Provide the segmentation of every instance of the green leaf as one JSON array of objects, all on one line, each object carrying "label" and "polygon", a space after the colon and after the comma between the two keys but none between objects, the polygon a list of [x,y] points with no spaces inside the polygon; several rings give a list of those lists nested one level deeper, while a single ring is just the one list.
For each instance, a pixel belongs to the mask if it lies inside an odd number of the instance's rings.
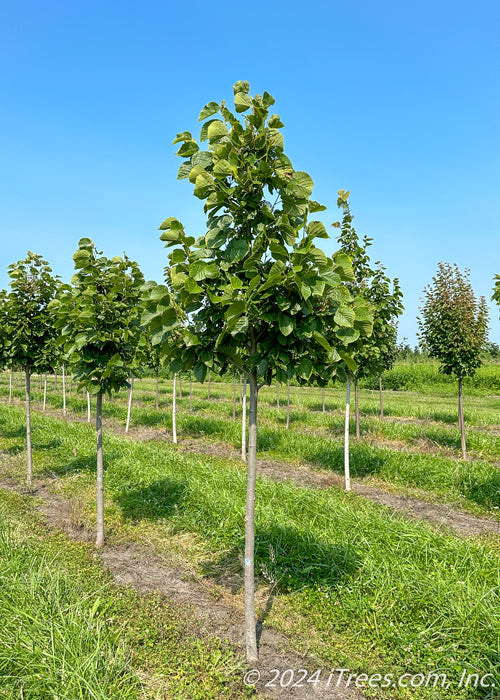
[{"label": "green leaf", "polygon": [[303,357],[300,362],[298,369],[298,373],[299,377],[304,378],[302,379],[308,380],[312,374],[313,366],[311,361],[308,357]]},{"label": "green leaf", "polygon": [[354,342],[359,338],[360,334],[358,330],[352,327],[347,328],[343,327],[336,331],[336,336],[346,344],[349,344]]},{"label": "green leaf", "polygon": [[308,199],[312,193],[314,184],[313,179],[305,172],[301,171],[297,171],[292,174],[292,178],[286,187],[287,194],[291,195],[300,199]]},{"label": "green leaf", "polygon": [[331,346],[323,335],[322,335],[317,331],[313,331],[313,336],[316,341],[326,350],[329,352],[333,351]]},{"label": "green leaf", "polygon": [[227,136],[227,130],[225,125],[222,121],[218,120],[214,120],[209,123],[207,131],[207,135],[210,143],[217,141],[224,136]]},{"label": "green leaf", "polygon": [[272,114],[269,118],[268,122],[268,126],[272,128],[280,128],[284,127],[284,125],[280,118],[278,114]]},{"label": "green leaf", "polygon": [[158,230],[167,230],[171,229],[176,230],[182,230],[183,226],[180,221],[179,221],[174,217],[169,217],[163,221]]},{"label": "green leaf", "polygon": [[243,259],[247,254],[249,250],[249,244],[245,240],[241,239],[233,239],[229,244],[226,250],[226,254],[230,261],[234,263]]},{"label": "green leaf", "polygon": [[203,363],[201,362],[197,362],[194,367],[193,370],[195,376],[197,380],[201,383],[203,383],[205,379],[208,370],[207,366]]},{"label": "green leaf", "polygon": [[337,350],[340,357],[344,362],[347,367],[352,371],[355,372],[357,369],[357,364],[351,356],[347,353],[341,350]]},{"label": "green leaf", "polygon": [[205,199],[210,192],[214,189],[214,182],[212,176],[204,171],[199,174],[196,178],[196,182],[194,192],[195,196],[201,199]]},{"label": "green leaf", "polygon": [[248,95],[243,92],[236,92],[234,100],[235,106],[235,110],[238,114],[246,111],[250,108],[252,104],[252,100]]},{"label": "green leaf", "polygon": [[311,221],[307,227],[307,234],[311,239],[315,238],[319,238],[328,239],[329,236],[323,223],[319,221]]},{"label": "green leaf", "polygon": [[233,170],[229,162],[224,159],[219,159],[215,164],[213,170],[214,175],[218,177],[227,177],[233,175]]},{"label": "green leaf", "polygon": [[202,109],[199,116],[198,121],[201,121],[210,116],[218,112],[220,108],[219,104],[213,101],[211,101]]},{"label": "green leaf", "polygon": [[177,373],[181,371],[183,367],[183,363],[181,359],[177,358],[172,361],[170,366],[171,370],[173,373]]},{"label": "green leaf", "polygon": [[284,336],[288,336],[293,332],[294,328],[293,319],[286,315],[279,313],[278,316],[278,322],[280,331]]},{"label": "green leaf", "polygon": [[321,211],[325,211],[327,208],[326,206],[322,205],[316,201],[310,199],[309,204],[309,213],[313,213]]},{"label": "green leaf", "polygon": [[245,94],[249,93],[250,88],[249,83],[248,81],[237,81],[233,86],[233,91],[235,96],[238,93],[245,93]]},{"label": "green leaf", "polygon": [[346,306],[341,306],[336,312],[334,317],[334,321],[340,326],[349,327],[353,325],[355,319],[355,315],[353,310]]},{"label": "green leaf", "polygon": [[200,281],[205,279],[210,278],[218,277],[219,271],[217,264],[214,262],[208,263],[202,260],[196,260],[191,264],[189,272],[190,274],[190,278],[196,281]]},{"label": "green leaf", "polygon": [[176,138],[173,140],[172,145],[174,145],[177,143],[189,140],[192,140],[192,136],[190,132],[186,131],[177,134]]},{"label": "green leaf", "polygon": [[178,150],[175,155],[181,157],[189,157],[196,153],[199,149],[199,147],[195,140],[191,140],[185,142]]}]

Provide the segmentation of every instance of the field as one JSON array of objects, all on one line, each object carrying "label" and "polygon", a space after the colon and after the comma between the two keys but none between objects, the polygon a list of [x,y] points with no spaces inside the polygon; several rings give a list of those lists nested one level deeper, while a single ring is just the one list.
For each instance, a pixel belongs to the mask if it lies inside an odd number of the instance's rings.
[{"label": "field", "polygon": [[[9,374],[0,376],[0,467],[3,486],[0,509],[1,609],[7,632],[0,638],[0,697],[201,698],[268,696],[295,697],[288,688],[258,686],[256,691],[243,685],[244,659],[238,634],[242,610],[242,560],[246,468],[241,459],[241,385],[211,381],[210,389],[183,377],[177,417],[178,445],[171,443],[172,380],[160,378],[158,410],[153,377],[135,381],[130,430],[126,434],[127,394],[104,402],[105,507],[107,545],[101,558],[93,556],[92,529],[95,525],[95,428],[87,423],[87,401],[84,394],[67,396],[67,416],[62,415],[61,378],[49,378],[46,412],[41,411],[42,391],[38,379],[32,381],[35,496],[21,492],[26,467],[22,375],[15,376],[12,405],[8,405]],[[500,366],[485,367],[464,391],[469,460],[461,460],[454,385],[443,380],[432,365],[400,364],[387,376],[383,419],[379,419],[379,392],[365,387],[360,390],[361,440],[351,439],[352,493],[343,492],[344,387],[327,387],[323,412],[321,389],[291,386],[290,428],[286,429],[286,387],[280,387],[278,408],[276,386],[260,391],[256,528],[256,561],[263,658],[269,669],[349,669],[352,674],[391,674],[390,688],[361,682],[352,697],[458,699],[499,697],[493,683],[500,687],[500,468]],[[395,682],[404,674],[445,673],[447,686],[417,679],[413,688]],[[461,682],[464,672],[484,678],[484,686]],[[317,697],[346,697],[324,689]]]}]

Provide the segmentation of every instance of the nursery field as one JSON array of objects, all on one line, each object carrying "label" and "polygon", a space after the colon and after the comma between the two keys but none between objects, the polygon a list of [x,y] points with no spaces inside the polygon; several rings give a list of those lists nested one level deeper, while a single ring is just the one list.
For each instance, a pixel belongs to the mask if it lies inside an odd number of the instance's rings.
[{"label": "nursery field", "polygon": [[[184,375],[176,396],[178,444],[172,444],[172,379],[159,378],[157,409],[155,377],[135,380],[127,434],[127,392],[103,402],[106,548],[97,558],[90,543],[95,522],[95,427],[87,422],[87,396],[67,384],[64,416],[61,377],[49,377],[43,412],[43,378],[32,377],[34,494],[22,488],[26,468],[22,374],[15,374],[9,405],[9,373],[0,375],[0,551],[2,578],[0,605],[6,629],[0,636],[0,697],[115,698],[338,697],[450,699],[500,698],[500,417],[499,365],[483,368],[469,387],[464,383],[468,460],[461,459],[456,390],[426,364],[406,366],[401,362],[385,379],[384,418],[380,418],[379,391],[361,387],[359,400],[361,436],[356,440],[352,413],[350,458],[354,492],[343,492],[345,387],[321,389],[291,386],[289,425],[287,429],[287,386],[264,388],[259,392],[258,472],[256,519],[256,558],[258,614],[264,663],[266,646],[270,655],[255,689],[244,685],[245,662],[237,630],[242,613],[242,563],[246,468],[241,456],[241,381],[196,383]],[[325,672],[345,668],[354,676],[347,688],[344,676],[324,688]],[[309,675],[305,689],[291,687],[303,667]],[[265,686],[274,667],[280,671],[275,684]],[[313,673],[321,668],[324,677],[316,685]]]}]

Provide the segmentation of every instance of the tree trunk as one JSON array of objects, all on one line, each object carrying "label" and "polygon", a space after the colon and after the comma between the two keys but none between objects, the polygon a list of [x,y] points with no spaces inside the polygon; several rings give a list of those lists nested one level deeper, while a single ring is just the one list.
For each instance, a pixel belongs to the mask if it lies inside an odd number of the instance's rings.
[{"label": "tree trunk", "polygon": [[242,460],[246,462],[247,461],[246,438],[246,425],[247,421],[246,417],[247,409],[246,411],[247,387],[247,382],[245,377],[243,386],[242,407],[242,431],[241,448],[241,452]]},{"label": "tree trunk", "polygon": [[326,388],[322,387],[322,413],[325,413],[325,389]]},{"label": "tree trunk", "polygon": [[91,408],[90,395],[88,391],[86,392],[87,396],[87,422],[90,423],[91,421]]},{"label": "tree trunk", "polygon": [[360,440],[360,426],[359,407],[358,384],[358,379],[357,375],[354,376],[355,392],[355,412],[356,434],[356,438]]},{"label": "tree trunk", "polygon": [[276,389],[276,399],[277,407],[279,410],[280,406],[280,402],[279,387],[279,382],[277,382]]},{"label": "tree trunk", "polygon": [[27,447],[27,483],[30,488],[32,484],[32,455],[31,432],[31,407],[30,384],[30,371],[27,367],[25,371],[26,391],[26,425]]},{"label": "tree trunk", "polygon": [[9,404],[12,403],[12,399],[13,379],[13,368],[11,368],[10,371],[9,390]]},{"label": "tree trunk", "polygon": [[103,477],[103,451],[102,428],[102,390],[97,394],[96,417],[96,431],[97,453],[97,478],[96,501],[96,547],[102,547],[104,544],[104,500]]},{"label": "tree trunk", "polygon": [[128,398],[127,415],[126,423],[125,432],[128,432],[129,430],[131,411],[131,405],[132,401],[133,389],[134,378],[132,377],[131,376],[130,382],[130,386],[128,394]]},{"label": "tree trunk", "polygon": [[463,401],[462,380],[460,377],[458,380],[458,411],[459,425],[461,432],[461,443],[462,459],[467,460],[465,427],[463,409]]},{"label": "tree trunk", "polygon": [[65,374],[65,367],[63,363],[62,368],[62,383],[63,403],[63,416],[66,416],[66,395]]},{"label": "tree trunk", "polygon": [[287,409],[286,424],[286,428],[289,429],[290,421],[290,383],[291,382],[287,381]]},{"label": "tree trunk", "polygon": [[210,396],[211,380],[211,371],[209,367],[208,372],[208,388],[207,399],[210,400]]},{"label": "tree trunk", "polygon": [[155,405],[157,411],[159,408],[159,371],[157,368],[155,372],[156,380],[156,401]]},{"label": "tree trunk", "polygon": [[242,401],[242,376],[240,372],[240,377],[239,394],[239,402],[241,405]]},{"label": "tree trunk", "polygon": [[191,414],[192,412],[192,376],[190,371],[189,376],[189,410]]},{"label": "tree trunk", "polygon": [[47,373],[45,373],[44,380],[44,384],[43,403],[43,411],[47,410],[46,409],[47,388]]},{"label": "tree trunk", "polygon": [[172,417],[172,424],[173,444],[177,444],[176,418],[176,380],[178,374],[174,373],[173,380],[173,394]]},{"label": "tree trunk", "polygon": [[255,584],[254,561],[255,537],[255,503],[256,469],[257,431],[257,410],[258,396],[257,377],[253,372],[250,376],[249,438],[248,453],[245,528],[244,583],[245,612],[246,656],[247,663],[252,664],[258,662],[258,654],[256,636],[255,603]]},{"label": "tree trunk", "polygon": [[349,373],[347,379],[346,399],[345,420],[345,428],[344,451],[344,461],[345,483],[345,491],[351,491],[350,476],[349,453],[349,422],[350,400],[350,385],[351,381]]},{"label": "tree trunk", "polygon": [[382,383],[382,377],[380,372],[379,375],[379,387],[380,407],[380,419],[384,418],[383,400]]},{"label": "tree trunk", "polygon": [[236,419],[236,376],[234,372],[233,374],[233,421],[237,420]]}]

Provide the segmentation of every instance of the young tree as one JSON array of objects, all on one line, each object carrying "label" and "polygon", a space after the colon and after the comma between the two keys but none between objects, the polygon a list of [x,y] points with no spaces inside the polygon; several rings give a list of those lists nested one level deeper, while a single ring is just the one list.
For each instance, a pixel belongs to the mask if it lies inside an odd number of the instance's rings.
[{"label": "young tree", "polygon": [[27,483],[31,487],[32,477],[31,413],[31,375],[43,366],[45,350],[54,338],[55,330],[48,307],[55,296],[59,285],[58,278],[52,276],[52,271],[47,262],[40,255],[29,252],[26,258],[13,264],[8,267],[11,290],[7,297],[6,306],[8,313],[8,335],[6,346],[10,360],[15,366],[24,370],[26,391],[27,466]]},{"label": "young tree", "polygon": [[[254,589],[254,531],[258,389],[274,381],[286,382],[293,377],[303,384],[316,380],[326,383],[332,374],[332,366],[344,356],[344,341],[338,340],[339,350],[325,339],[356,323],[351,296],[343,283],[353,275],[346,255],[336,254],[330,259],[315,244],[315,239],[329,237],[321,221],[308,221],[310,214],[325,209],[311,198],[313,182],[307,172],[295,171],[284,150],[280,116],[268,113],[275,100],[267,93],[251,97],[247,81],[238,81],[234,87],[235,115],[224,103],[209,102],[201,112],[201,142],[208,141],[208,148],[203,151],[189,132],[181,132],[173,142],[182,144],[176,154],[185,159],[179,170],[179,179],[188,178],[194,185],[194,195],[205,202],[207,233],[196,240],[186,234],[181,222],[169,216],[160,227],[165,245],[174,247],[169,258],[163,297],[151,299],[147,318],[153,333],[153,341],[169,347],[169,336],[173,326],[182,330],[184,349],[180,348],[172,364],[173,371],[192,368],[197,379],[202,382],[215,362],[222,374],[236,369],[244,374],[250,387],[244,568],[245,576],[245,620],[248,662],[257,660]],[[242,119],[236,115],[247,113]]]},{"label": "young tree", "polygon": [[137,264],[125,256],[108,259],[98,252],[90,239],[82,238],[73,257],[76,271],[70,285],[64,285],[57,297],[52,303],[53,310],[57,315],[56,326],[60,331],[63,348],[78,384],[78,390],[83,389],[96,398],[97,478],[97,527],[96,546],[101,547],[104,543],[104,504],[102,426],[102,400],[105,393],[111,396],[112,392],[129,386],[128,377],[136,375],[138,367],[137,350],[140,334],[141,295],[144,278]]},{"label": "young tree", "polygon": [[493,291],[492,300],[496,301],[500,306],[500,275],[495,275],[495,281]]},{"label": "young tree", "polygon": [[481,355],[487,343],[488,325],[488,312],[484,296],[477,300],[469,280],[470,274],[467,268],[463,274],[456,265],[440,262],[432,284],[424,289],[425,299],[421,309],[422,316],[418,318],[420,332],[419,336],[431,356],[439,360],[441,373],[457,377],[458,383],[458,420],[461,433],[462,458],[466,460],[466,448],[465,427],[463,413],[463,398],[462,383],[464,377],[474,375],[477,368],[482,364]]}]

